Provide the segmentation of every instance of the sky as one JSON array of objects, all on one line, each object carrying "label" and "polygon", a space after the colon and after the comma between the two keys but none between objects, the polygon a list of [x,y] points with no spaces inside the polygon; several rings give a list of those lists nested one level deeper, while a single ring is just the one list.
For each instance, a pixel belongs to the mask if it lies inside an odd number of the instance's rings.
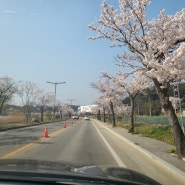
[{"label": "sky", "polygon": [[[57,85],[57,98],[64,103],[72,103],[68,100],[74,100],[73,105],[86,105],[93,104],[98,94],[96,90],[90,87],[90,83],[97,81],[102,71],[106,71],[113,74],[120,70],[114,63],[114,57],[121,53],[122,49],[114,48],[110,47],[111,42],[104,40],[98,40],[94,41],[88,40],[88,36],[96,36],[95,32],[89,30],[88,25],[92,22],[99,18],[101,11],[101,0],[0,0],[0,77],[11,77],[15,82],[24,81],[31,81],[39,84],[39,86],[47,92],[54,92],[54,85],[46,83],[47,81],[54,82],[66,82],[65,84]],[[166,9],[167,14],[173,15],[178,11],[185,7],[185,0],[153,0],[148,10],[148,18],[152,19],[157,17],[161,9]],[[108,3],[118,7],[118,0],[107,0]],[[15,98],[14,103],[17,103],[19,100]]]}]

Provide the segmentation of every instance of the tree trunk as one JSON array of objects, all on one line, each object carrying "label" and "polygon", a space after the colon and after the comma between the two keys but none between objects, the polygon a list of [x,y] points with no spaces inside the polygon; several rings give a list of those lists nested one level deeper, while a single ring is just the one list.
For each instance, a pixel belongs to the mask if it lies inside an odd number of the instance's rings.
[{"label": "tree trunk", "polygon": [[29,112],[28,111],[25,115],[26,119],[26,123],[29,124],[30,124],[30,122],[31,116]]},{"label": "tree trunk", "polygon": [[2,114],[3,106],[7,98],[4,97],[1,103],[0,108],[0,114]]},{"label": "tree trunk", "polygon": [[130,126],[129,133],[130,133],[134,132],[135,122],[135,110],[134,112],[135,106],[135,97],[137,96],[131,95],[130,94],[131,108],[130,122]]},{"label": "tree trunk", "polygon": [[108,111],[108,117],[110,123],[111,121],[111,114],[109,109]]},{"label": "tree trunk", "polygon": [[0,108],[0,116],[2,113],[3,103],[2,105],[1,103]]},{"label": "tree trunk", "polygon": [[105,124],[106,122],[106,116],[105,111],[105,107],[103,107],[103,118]]},{"label": "tree trunk", "polygon": [[185,136],[182,129],[180,125],[176,114],[171,102],[169,101],[168,88],[162,89],[160,87],[160,83],[156,80],[154,80],[154,83],[156,87],[157,92],[159,96],[161,104],[162,107],[165,112],[165,113],[168,117],[169,122],[172,127],[172,130],[174,138],[174,143],[176,147],[176,151],[179,156],[185,156]]},{"label": "tree trunk", "polygon": [[97,117],[98,120],[101,120],[101,117],[100,110],[98,110]]},{"label": "tree trunk", "polygon": [[60,111],[60,119],[61,121],[63,117],[62,116],[62,111]]},{"label": "tree trunk", "polygon": [[114,102],[110,101],[110,107],[112,114],[112,127],[116,127],[115,118],[114,108],[113,103]]},{"label": "tree trunk", "polygon": [[41,122],[43,122],[43,117],[44,111],[45,110],[41,109]]}]

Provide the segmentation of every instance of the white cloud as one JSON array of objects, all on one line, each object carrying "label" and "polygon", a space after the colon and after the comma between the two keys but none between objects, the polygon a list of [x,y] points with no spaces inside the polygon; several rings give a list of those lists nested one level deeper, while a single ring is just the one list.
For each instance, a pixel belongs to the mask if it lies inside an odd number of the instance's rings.
[{"label": "white cloud", "polygon": [[17,14],[16,13],[18,12],[9,10],[4,10],[3,13]]}]

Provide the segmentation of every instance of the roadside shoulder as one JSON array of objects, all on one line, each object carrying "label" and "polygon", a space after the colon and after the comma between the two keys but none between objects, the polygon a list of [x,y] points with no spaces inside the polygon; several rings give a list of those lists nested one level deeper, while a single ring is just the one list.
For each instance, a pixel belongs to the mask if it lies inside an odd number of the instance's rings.
[{"label": "roadside shoulder", "polygon": [[153,160],[161,165],[168,170],[169,170],[170,173],[174,173],[181,176],[185,181],[185,161],[184,161],[181,159],[166,152],[169,147],[173,147],[175,146],[150,138],[144,137],[140,135],[135,135],[128,133],[129,132],[125,129],[120,127],[113,127],[97,120],[94,120],[95,122],[100,124],[103,126],[115,135],[121,138],[128,143],[133,147],[135,147],[138,151],[143,153],[146,157],[150,157]]}]

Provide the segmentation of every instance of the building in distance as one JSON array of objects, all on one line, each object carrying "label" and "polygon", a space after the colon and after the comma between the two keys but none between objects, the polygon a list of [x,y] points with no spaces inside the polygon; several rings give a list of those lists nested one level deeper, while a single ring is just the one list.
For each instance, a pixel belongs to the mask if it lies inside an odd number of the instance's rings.
[{"label": "building in distance", "polygon": [[78,113],[81,114],[91,113],[91,114],[95,112],[96,111],[98,106],[96,105],[84,105],[86,106],[82,106],[78,107]]}]

